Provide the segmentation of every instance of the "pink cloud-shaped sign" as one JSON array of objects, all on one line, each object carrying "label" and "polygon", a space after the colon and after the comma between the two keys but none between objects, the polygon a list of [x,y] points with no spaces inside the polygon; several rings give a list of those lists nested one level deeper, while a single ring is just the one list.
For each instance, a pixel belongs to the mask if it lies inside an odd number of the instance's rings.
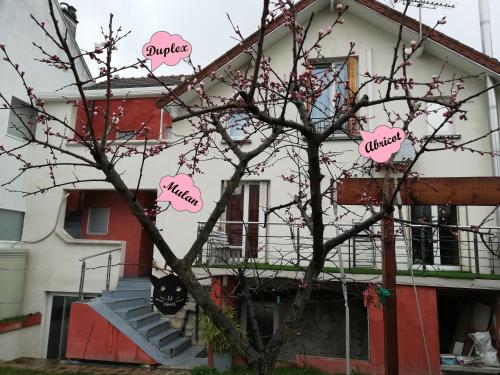
[{"label": "pink cloud-shaped sign", "polygon": [[203,205],[200,190],[195,186],[191,177],[185,174],[179,174],[175,176],[165,176],[160,181],[160,187],[162,191],[156,201],[170,202],[176,211],[184,211],[186,210],[194,213],[200,211]]},{"label": "pink cloud-shaped sign", "polygon": [[183,39],[182,37],[176,34],[173,35],[164,31],[160,31],[153,34],[149,42],[144,45],[142,51],[144,57],[151,60],[151,70],[153,71],[159,67],[162,63],[171,66],[178,64],[181,60],[190,56],[192,49],[191,44]]},{"label": "pink cloud-shaped sign", "polygon": [[374,132],[359,131],[362,137],[362,141],[359,145],[359,151],[362,156],[373,159],[374,161],[379,163],[386,162],[391,156],[393,154],[399,151],[401,144],[405,138],[405,134],[403,130],[399,128],[392,128],[382,125],[376,128]]}]

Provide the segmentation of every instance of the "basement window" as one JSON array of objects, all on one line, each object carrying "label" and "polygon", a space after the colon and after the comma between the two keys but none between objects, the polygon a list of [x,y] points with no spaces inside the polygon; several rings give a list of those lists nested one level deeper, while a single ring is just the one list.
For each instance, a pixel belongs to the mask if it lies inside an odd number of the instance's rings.
[{"label": "basement window", "polygon": [[102,208],[90,207],[89,209],[87,230],[87,234],[104,235],[108,233],[110,207]]}]

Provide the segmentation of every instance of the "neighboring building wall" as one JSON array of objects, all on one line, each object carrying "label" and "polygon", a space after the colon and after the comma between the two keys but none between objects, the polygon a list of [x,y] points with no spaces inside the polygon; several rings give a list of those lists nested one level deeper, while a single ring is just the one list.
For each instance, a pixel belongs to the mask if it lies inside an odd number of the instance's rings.
[{"label": "neighboring building wall", "polygon": [[[45,57],[32,42],[42,46],[47,52],[62,56],[62,51],[58,51],[30,17],[30,13],[40,21],[46,22],[47,28],[50,32],[55,32],[51,26],[48,3],[43,1],[18,0],[20,1],[3,1],[0,16],[0,35],[7,51],[13,62],[19,64],[21,70],[27,73],[24,77],[28,85],[33,88],[36,95],[51,93],[74,81],[72,72],[54,68],[34,60],[36,58],[40,59]],[[10,101],[13,96],[27,102],[27,95],[20,79],[8,63],[1,61],[0,68],[0,92]],[[7,193],[4,189],[0,193],[0,209],[7,209],[25,212],[25,199],[16,193]],[[1,110],[0,115],[0,144],[8,148],[16,146],[21,143],[18,139],[6,134],[9,116],[9,111]],[[17,174],[19,165],[14,159],[6,160],[2,158],[2,183],[8,180]],[[78,71],[83,80],[90,79],[90,73],[84,63],[78,59],[77,63]],[[26,179],[21,178],[10,187],[15,190],[27,190]],[[62,32],[66,30],[65,25],[58,10],[60,5],[55,1],[54,5]],[[73,53],[80,53],[75,40],[69,34],[68,43]],[[28,150],[23,150],[22,155],[29,160],[31,156]],[[73,88],[66,88],[61,94],[76,90]]]},{"label": "neighboring building wall", "polygon": [[[30,13],[40,21],[44,21],[49,32],[54,31],[51,25],[47,1],[18,0],[20,1],[1,1],[0,30],[1,40],[14,64],[19,64],[20,70],[25,72],[24,77],[28,86],[32,87],[37,95],[51,93],[74,81],[71,71],[63,71],[35,61],[45,57],[33,43],[40,45],[48,53],[62,55],[62,51],[58,51],[30,17]],[[76,268],[65,268],[67,264],[64,259],[68,254],[67,248],[58,250],[44,242],[40,249],[31,244],[16,244],[12,242],[21,238],[10,236],[1,240],[0,248],[7,248],[11,253],[22,247],[28,250],[26,267],[25,286],[21,293],[25,296],[19,309],[13,315],[41,312],[44,319],[45,311],[45,291],[63,289],[70,287],[74,292],[78,287],[74,279],[79,273],[78,259],[72,259]],[[0,334],[0,359],[12,359],[18,357],[37,357],[41,355],[41,336],[42,325]],[[13,97],[28,102],[27,94],[20,79],[10,65],[4,61],[0,61],[0,90],[10,105]],[[27,199],[20,193],[7,192],[4,187],[0,191],[0,222],[5,225],[5,210],[15,211],[22,215],[28,208]],[[21,218],[19,234],[25,239],[34,240],[39,239],[38,230],[49,232],[56,225],[56,216],[45,212],[40,216],[36,216],[35,231]],[[0,144],[8,149],[20,146],[22,141],[7,133],[10,111],[0,110]],[[0,184],[5,183],[19,173],[20,163],[13,158],[2,157]],[[9,186],[11,190],[27,191],[29,187],[28,179],[23,176]],[[83,81],[88,79],[92,76],[82,60],[77,60],[77,69]],[[63,20],[58,2],[54,0],[56,15],[63,33],[67,30]],[[23,159],[30,161],[33,157],[33,147],[28,147],[19,151]],[[69,47],[75,55],[81,53],[73,37],[69,34],[68,41]],[[69,277],[62,282],[58,278],[66,272]],[[67,88],[59,93],[74,92],[74,88]],[[88,244],[78,250],[84,251],[89,250]],[[59,237],[54,236],[51,241],[61,241]],[[59,191],[54,201],[60,202]],[[0,270],[0,273],[8,273],[13,271]],[[30,228],[23,233],[22,226]],[[54,203],[57,208],[60,203]],[[0,314],[0,318],[6,317]],[[16,303],[20,301],[10,301]]]}]

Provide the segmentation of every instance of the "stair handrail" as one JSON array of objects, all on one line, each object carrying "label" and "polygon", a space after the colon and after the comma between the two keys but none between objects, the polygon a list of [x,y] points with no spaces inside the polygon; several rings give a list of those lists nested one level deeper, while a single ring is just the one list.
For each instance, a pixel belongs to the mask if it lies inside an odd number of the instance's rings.
[{"label": "stair handrail", "polygon": [[84,297],[83,291],[85,278],[86,264],[86,260],[99,256],[103,255],[108,254],[107,264],[106,281],[106,290],[109,290],[111,270],[111,253],[118,251],[123,249],[120,247],[91,255],[79,259],[82,263],[79,287],[79,291],[78,295],[79,301],[83,301]]}]

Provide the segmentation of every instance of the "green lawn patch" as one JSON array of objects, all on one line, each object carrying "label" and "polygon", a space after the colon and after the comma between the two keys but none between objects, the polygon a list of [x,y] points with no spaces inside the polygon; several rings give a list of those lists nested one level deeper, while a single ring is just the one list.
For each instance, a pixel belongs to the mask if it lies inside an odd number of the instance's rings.
[{"label": "green lawn patch", "polygon": [[[219,372],[214,369],[209,368],[205,366],[197,367],[191,370],[191,375],[250,375],[253,373],[247,368],[237,368],[223,372]],[[273,372],[274,375],[326,375],[327,373],[314,369],[309,368],[290,367],[286,368],[276,368]]]},{"label": "green lawn patch", "polygon": [[[496,280],[500,280],[500,274],[476,274],[471,272],[461,271],[428,271],[416,270],[412,273],[417,277],[436,277],[452,279],[463,279],[470,280],[475,279]],[[233,265],[229,266],[223,265],[211,265],[210,268],[219,268],[223,269],[228,268],[241,268],[262,270],[281,271],[290,271],[294,272],[302,269],[292,265],[286,265],[263,263],[247,263],[249,264]],[[381,269],[363,268],[351,268],[344,271],[348,274],[357,274],[378,275],[382,273]],[[325,267],[323,272],[330,273],[340,273],[339,269],[335,267]],[[410,276],[411,272],[408,270],[397,271],[397,275],[404,276]]]}]

